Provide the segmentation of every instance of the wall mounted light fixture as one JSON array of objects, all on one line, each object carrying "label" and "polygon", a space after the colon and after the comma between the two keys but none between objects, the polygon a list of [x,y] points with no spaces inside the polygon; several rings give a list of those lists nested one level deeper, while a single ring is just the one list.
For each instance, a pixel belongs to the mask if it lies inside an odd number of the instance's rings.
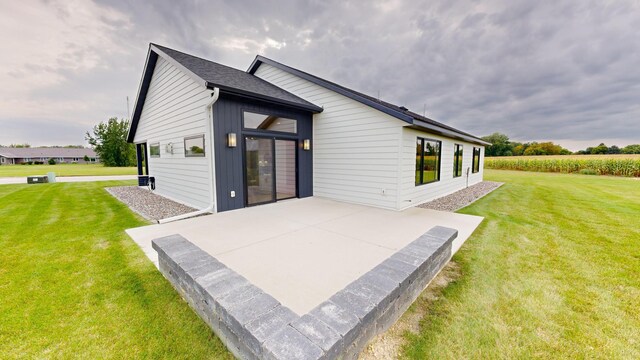
[{"label": "wall mounted light fixture", "polygon": [[233,148],[237,146],[237,142],[236,133],[228,133],[227,136],[227,145],[229,148]]},{"label": "wall mounted light fixture", "polygon": [[303,150],[307,151],[310,150],[310,139],[304,139],[303,142]]}]

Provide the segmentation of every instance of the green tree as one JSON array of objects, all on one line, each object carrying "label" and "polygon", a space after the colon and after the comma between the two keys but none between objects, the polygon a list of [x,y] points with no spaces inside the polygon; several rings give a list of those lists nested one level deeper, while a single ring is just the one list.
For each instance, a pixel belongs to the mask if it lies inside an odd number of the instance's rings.
[{"label": "green tree", "polygon": [[640,154],[640,144],[633,144],[625,146],[622,150],[622,153],[625,154]]},{"label": "green tree", "polygon": [[116,167],[131,166],[135,165],[136,161],[135,156],[135,148],[133,144],[127,143],[126,139],[129,126],[129,122],[125,120],[119,120],[115,117],[109,119],[106,123],[102,122],[94,127],[92,131],[93,135],[88,132],[86,134],[86,139],[93,148],[100,158],[102,163],[106,166],[112,166]]},{"label": "green tree", "polygon": [[84,155],[83,160],[86,162],[90,162],[90,159],[88,155]]},{"label": "green tree", "polygon": [[591,154],[607,154],[609,148],[603,143],[602,143],[597,146],[591,149]]},{"label": "green tree", "polygon": [[492,145],[485,147],[485,156],[509,156],[513,154],[511,146],[509,139],[507,135],[496,132],[490,135],[482,137],[483,140],[488,142],[492,144]]}]

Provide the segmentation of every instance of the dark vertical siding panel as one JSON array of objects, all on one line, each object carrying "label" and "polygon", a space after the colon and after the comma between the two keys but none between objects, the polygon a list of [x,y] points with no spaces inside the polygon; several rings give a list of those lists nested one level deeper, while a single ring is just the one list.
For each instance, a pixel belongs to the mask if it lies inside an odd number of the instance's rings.
[{"label": "dark vertical siding panel", "polygon": [[[299,197],[313,196],[312,171],[312,151],[303,151],[302,146],[303,139],[312,139],[312,113],[294,110],[283,107],[261,102],[229,96],[222,94],[214,106],[214,130],[215,134],[214,145],[216,154],[215,158],[216,164],[216,190],[218,206],[218,211],[225,211],[245,207],[243,156],[244,136],[242,132],[242,111],[253,111],[263,113],[270,113],[298,120],[298,193]],[[232,132],[237,134],[237,148],[228,148],[226,142],[227,134]],[[230,192],[236,191],[236,197],[231,199]]]}]

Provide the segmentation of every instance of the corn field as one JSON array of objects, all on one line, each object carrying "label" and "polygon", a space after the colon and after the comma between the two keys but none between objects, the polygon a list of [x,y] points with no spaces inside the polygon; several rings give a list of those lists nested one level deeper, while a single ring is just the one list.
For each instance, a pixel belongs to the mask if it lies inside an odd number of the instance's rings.
[{"label": "corn field", "polygon": [[538,157],[500,157],[486,158],[484,167],[488,169],[514,170],[544,172],[577,173],[592,175],[606,175],[632,177],[640,177],[640,157],[632,156],[593,156],[585,157],[568,155],[564,157],[556,156],[552,158]]}]

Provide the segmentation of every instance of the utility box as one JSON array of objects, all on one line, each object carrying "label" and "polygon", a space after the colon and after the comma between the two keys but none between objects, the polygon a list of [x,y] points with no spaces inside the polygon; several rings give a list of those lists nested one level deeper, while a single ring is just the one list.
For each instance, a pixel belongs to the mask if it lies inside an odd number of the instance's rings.
[{"label": "utility box", "polygon": [[138,186],[148,186],[149,178],[149,176],[145,175],[139,175],[138,178]]},{"label": "utility box", "polygon": [[38,175],[36,176],[28,176],[27,179],[27,183],[30,184],[47,183],[48,181],[48,177],[44,175]]},{"label": "utility box", "polygon": [[56,176],[55,172],[48,172],[47,174],[47,178],[49,183],[55,183],[56,181]]}]

